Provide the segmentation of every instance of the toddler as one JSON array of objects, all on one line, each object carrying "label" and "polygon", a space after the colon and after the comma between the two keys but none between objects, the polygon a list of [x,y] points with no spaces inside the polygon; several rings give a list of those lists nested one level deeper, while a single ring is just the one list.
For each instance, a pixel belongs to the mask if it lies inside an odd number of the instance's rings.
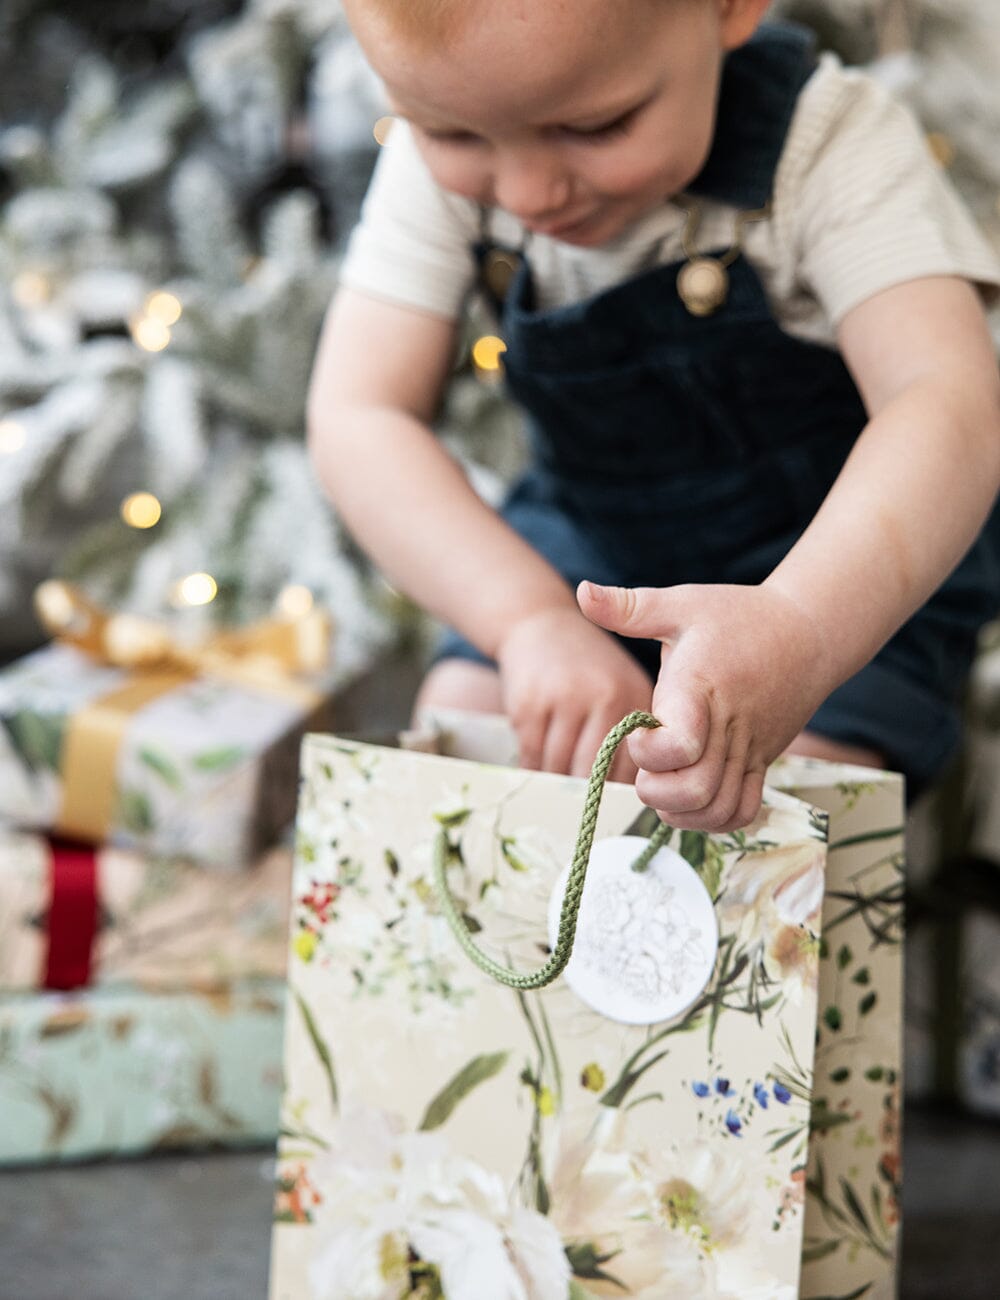
[{"label": "toddler", "polygon": [[[870,78],[815,53],[801,29],[763,23],[767,0],[346,0],[347,15],[399,118],[381,156],[321,340],[309,398],[310,438],[317,471],[346,523],[390,579],[451,628],[417,703],[508,712],[526,766],[586,774],[605,732],[632,708],[651,708],[664,725],[628,740],[639,796],[676,826],[732,830],[755,816],[768,763],[785,750],[902,769],[915,792],[943,767],[959,739],[958,697],[979,628],[1000,606],[1000,525],[989,517],[1000,480],[1000,380],[980,298],[1000,283],[996,261],[937,167],[912,119]],[[498,514],[481,501],[429,429],[453,363],[462,300],[478,285],[499,311],[507,385],[529,421],[533,462]]]}]

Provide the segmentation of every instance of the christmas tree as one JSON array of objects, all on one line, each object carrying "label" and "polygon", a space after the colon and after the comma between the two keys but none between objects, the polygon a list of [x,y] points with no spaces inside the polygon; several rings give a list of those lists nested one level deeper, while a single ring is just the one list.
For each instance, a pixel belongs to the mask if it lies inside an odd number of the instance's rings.
[{"label": "christmas tree", "polygon": [[[23,0],[2,18],[13,111],[0,132],[3,204],[0,215],[0,581],[0,653],[10,654],[41,638],[29,599],[37,582],[54,574],[80,583],[93,600],[155,616],[183,606],[185,622],[243,622],[265,613],[277,599],[322,602],[338,625],[337,674],[350,677],[415,617],[358,555],[317,486],[304,446],[304,404],[319,327],[335,284],[338,258],[357,213],[388,120],[382,94],[335,5],[304,0],[253,0],[249,4],[80,5],[70,18]],[[495,386],[478,383],[469,358],[442,422],[458,455],[469,458],[454,429],[475,427],[469,447],[506,446],[497,436],[505,411]],[[476,481],[496,494],[500,481],[484,470]]]}]

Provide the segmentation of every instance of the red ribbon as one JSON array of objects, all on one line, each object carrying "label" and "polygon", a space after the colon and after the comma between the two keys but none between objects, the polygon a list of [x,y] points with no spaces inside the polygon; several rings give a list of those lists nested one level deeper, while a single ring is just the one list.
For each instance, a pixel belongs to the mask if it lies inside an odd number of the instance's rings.
[{"label": "red ribbon", "polygon": [[97,882],[96,851],[94,847],[64,840],[51,840],[51,894],[48,912],[48,946],[43,986],[49,989],[68,990],[88,985],[91,979],[94,944],[98,929],[99,913]]}]

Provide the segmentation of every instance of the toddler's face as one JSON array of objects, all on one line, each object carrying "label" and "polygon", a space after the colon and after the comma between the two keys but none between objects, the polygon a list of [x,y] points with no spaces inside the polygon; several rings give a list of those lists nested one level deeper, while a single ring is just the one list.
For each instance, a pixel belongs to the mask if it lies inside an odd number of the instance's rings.
[{"label": "toddler's face", "polygon": [[385,84],[396,111],[410,121],[417,144],[435,179],[446,189],[482,204],[504,208],[533,230],[578,246],[596,246],[611,241],[643,214],[684,189],[703,167],[712,139],[722,54],[737,39],[728,17],[730,0],[470,0],[461,20],[439,40],[407,36],[366,10],[365,0],[349,0],[348,11],[366,54]]}]

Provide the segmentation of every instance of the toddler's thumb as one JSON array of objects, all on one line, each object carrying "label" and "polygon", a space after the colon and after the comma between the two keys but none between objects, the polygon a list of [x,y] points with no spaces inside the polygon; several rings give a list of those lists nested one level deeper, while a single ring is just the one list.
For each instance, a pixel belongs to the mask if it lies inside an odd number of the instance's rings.
[{"label": "toddler's thumb", "polygon": [[661,639],[670,635],[675,629],[675,620],[671,617],[670,608],[671,603],[668,589],[602,586],[585,580],[577,588],[577,600],[582,613],[592,622],[610,631],[632,638]]}]

